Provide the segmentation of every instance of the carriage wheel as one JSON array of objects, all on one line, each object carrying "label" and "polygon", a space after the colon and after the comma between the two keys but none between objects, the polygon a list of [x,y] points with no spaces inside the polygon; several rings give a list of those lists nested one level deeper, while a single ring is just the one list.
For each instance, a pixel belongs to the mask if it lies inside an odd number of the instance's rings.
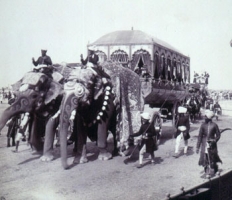
[{"label": "carriage wheel", "polygon": [[155,114],[154,118],[154,122],[153,123],[155,124],[153,124],[157,134],[156,138],[157,140],[157,144],[158,146],[160,142],[160,138],[162,133],[162,119],[159,114]]},{"label": "carriage wheel", "polygon": [[172,110],[172,125],[175,126],[177,122],[178,110],[179,105],[180,107],[180,102],[175,102]]}]

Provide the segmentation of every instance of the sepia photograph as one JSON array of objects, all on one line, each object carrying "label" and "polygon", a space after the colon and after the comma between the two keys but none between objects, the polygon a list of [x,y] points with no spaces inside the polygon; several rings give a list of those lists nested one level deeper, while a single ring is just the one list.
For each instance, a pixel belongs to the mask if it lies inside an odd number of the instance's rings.
[{"label": "sepia photograph", "polygon": [[120,0],[114,1],[98,0],[0,0],[0,162],[0,200],[179,200],[183,199],[194,200],[232,200],[232,78],[232,0],[206,0]]}]

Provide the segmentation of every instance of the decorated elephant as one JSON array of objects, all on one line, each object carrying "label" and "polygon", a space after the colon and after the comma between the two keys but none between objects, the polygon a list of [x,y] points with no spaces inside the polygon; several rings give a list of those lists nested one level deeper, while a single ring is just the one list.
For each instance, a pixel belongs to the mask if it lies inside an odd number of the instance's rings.
[{"label": "decorated elephant", "polygon": [[[52,70],[48,73],[48,68],[44,66],[40,66],[35,70],[31,71],[25,74],[22,79],[12,86],[14,93],[16,97],[14,103],[4,110],[4,111],[0,117],[0,132],[5,125],[8,119],[21,113],[31,113],[33,119],[30,138],[30,142],[37,150],[41,150],[43,148],[43,144],[41,140],[41,134],[44,134],[45,130],[45,125],[47,118],[59,109],[60,103],[63,97],[60,97],[60,93],[62,90],[62,85],[57,81],[53,77]],[[43,68],[47,69],[43,72]]]},{"label": "decorated elephant", "polygon": [[[107,151],[107,143],[108,129],[112,132],[114,136],[121,148],[125,146],[125,150],[129,146],[128,141],[129,135],[139,129],[140,125],[136,120],[136,118],[143,109],[144,103],[141,91],[139,76],[129,69],[125,68],[118,64],[108,61],[101,64],[101,65],[105,72],[109,75],[110,79],[105,78],[102,74],[102,69],[92,67],[82,68],[76,68],[71,72],[64,85],[64,96],[61,104],[60,119],[60,141],[62,165],[64,169],[68,169],[67,156],[67,135],[71,113],[75,110],[76,112],[76,118],[78,142],[79,149],[81,150],[80,162],[87,162],[86,149],[86,142],[87,136],[96,141],[99,149],[99,154],[98,158],[101,160],[108,160],[112,158],[112,153]],[[76,156],[74,162],[76,162],[78,158]],[[115,149],[117,145],[115,142]]]}]

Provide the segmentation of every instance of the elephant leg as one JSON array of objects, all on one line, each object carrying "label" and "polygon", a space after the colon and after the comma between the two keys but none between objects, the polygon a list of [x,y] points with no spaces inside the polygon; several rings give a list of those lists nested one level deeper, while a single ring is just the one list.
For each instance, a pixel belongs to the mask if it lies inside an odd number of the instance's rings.
[{"label": "elephant leg", "polygon": [[71,134],[67,142],[67,145],[70,145],[74,143],[74,147],[73,152],[74,154],[77,153],[78,149],[77,136],[78,132],[77,131],[77,124],[76,122],[78,119],[77,120],[78,114],[75,119],[71,125],[72,126],[71,130]]},{"label": "elephant leg", "polygon": [[113,156],[117,156],[119,153],[118,145],[116,133],[116,125],[115,125],[111,127],[110,130],[110,131],[113,135],[113,142],[114,148],[112,154]]},{"label": "elephant leg", "polygon": [[15,146],[16,145],[15,140],[15,135],[16,134],[12,135],[11,139],[12,137],[12,146]]},{"label": "elephant leg", "polygon": [[74,125],[73,132],[75,136],[75,146],[77,151],[75,157],[73,161],[74,165],[75,164],[81,163],[79,164],[87,163],[88,161],[87,157],[86,148],[87,134],[88,128],[84,126],[82,121],[79,115],[77,113],[75,120],[76,123]]},{"label": "elephant leg", "polygon": [[7,147],[10,147],[10,137],[7,137]]},{"label": "elephant leg", "polygon": [[32,123],[33,123],[32,125],[30,139],[30,144],[36,149],[34,150],[41,151],[43,147],[43,144],[41,140],[41,136],[39,132],[38,133],[38,128],[40,125],[38,121],[38,119],[35,115],[34,118],[34,119]]},{"label": "elephant leg", "polygon": [[52,118],[49,119],[46,125],[45,134],[45,139],[44,143],[43,156],[39,159],[42,161],[50,161],[54,159],[54,156],[52,154],[54,139],[56,131],[56,129],[59,123],[59,119],[58,117],[54,119]]},{"label": "elephant leg", "polygon": [[103,120],[102,122],[98,124],[98,137],[97,142],[99,150],[99,154],[98,159],[101,160],[108,160],[112,158],[112,153],[108,152],[107,149],[107,140],[109,124],[111,118],[113,113],[114,107],[113,103],[114,102],[110,101],[111,105],[110,103],[109,108],[108,117],[105,122]]},{"label": "elephant leg", "polygon": [[112,153],[108,152],[107,149],[107,125],[106,123],[102,123],[98,125],[98,142],[99,154],[98,159],[101,160],[108,160],[112,158]]},{"label": "elephant leg", "polygon": [[82,164],[88,162],[87,155],[86,150],[87,152],[86,145],[87,144],[83,145],[82,152],[80,160],[80,164]]}]

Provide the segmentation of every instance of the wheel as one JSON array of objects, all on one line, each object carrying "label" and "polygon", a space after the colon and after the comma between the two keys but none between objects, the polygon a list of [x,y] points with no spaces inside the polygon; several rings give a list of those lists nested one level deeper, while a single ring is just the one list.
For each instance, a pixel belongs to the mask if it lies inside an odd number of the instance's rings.
[{"label": "wheel", "polygon": [[179,105],[180,107],[180,102],[175,102],[173,107],[172,110],[172,125],[175,126],[177,122],[178,110]]}]

